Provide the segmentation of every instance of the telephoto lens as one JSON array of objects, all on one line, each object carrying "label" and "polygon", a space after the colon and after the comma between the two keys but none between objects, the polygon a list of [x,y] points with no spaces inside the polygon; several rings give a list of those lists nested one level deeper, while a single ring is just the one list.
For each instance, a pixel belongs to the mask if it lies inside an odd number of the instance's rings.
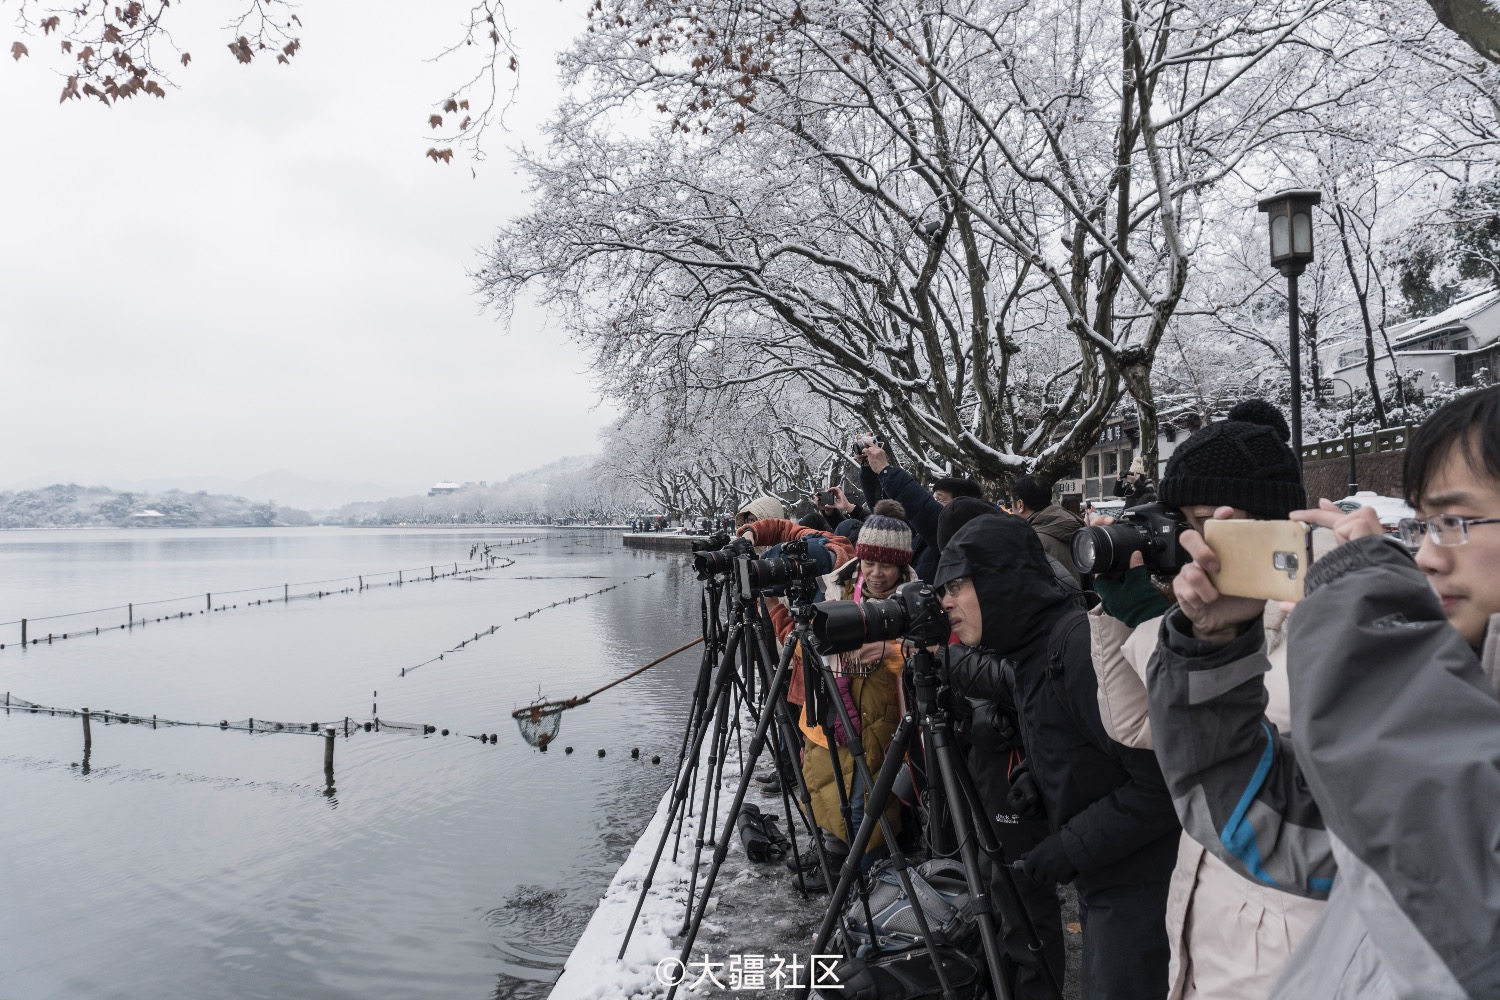
[{"label": "telephoto lens", "polygon": [[821,654],[851,651],[867,643],[905,637],[920,645],[933,645],[947,640],[950,629],[936,592],[928,585],[918,580],[900,586],[891,598],[860,601],[843,601],[825,602],[814,606],[812,618],[812,646]]}]

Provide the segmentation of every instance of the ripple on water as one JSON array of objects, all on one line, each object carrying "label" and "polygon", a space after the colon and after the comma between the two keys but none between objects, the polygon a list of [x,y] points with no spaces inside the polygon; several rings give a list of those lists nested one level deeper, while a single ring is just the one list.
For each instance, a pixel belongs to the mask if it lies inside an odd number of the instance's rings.
[{"label": "ripple on water", "polygon": [[495,933],[496,949],[503,963],[495,996],[509,998],[541,998],[547,995],[590,914],[590,908],[581,901],[569,899],[569,894],[561,889],[532,884],[524,884],[516,887],[502,905],[487,912],[483,919]]}]

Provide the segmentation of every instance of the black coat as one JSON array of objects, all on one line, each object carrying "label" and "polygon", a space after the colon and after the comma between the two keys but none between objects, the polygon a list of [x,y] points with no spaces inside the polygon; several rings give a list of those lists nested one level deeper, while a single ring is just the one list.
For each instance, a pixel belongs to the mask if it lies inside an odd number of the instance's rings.
[{"label": "black coat", "polygon": [[867,503],[872,509],[877,499],[884,497],[898,501],[905,510],[905,519],[913,532],[913,554],[912,567],[918,578],[927,583],[932,582],[938,559],[938,548],[936,544],[937,524],[944,507],[915,478],[898,466],[890,464],[877,476],[866,464],[861,467],[860,477]]},{"label": "black coat", "polygon": [[980,517],[961,528],[944,550],[938,573],[939,583],[962,575],[973,579],[983,618],[982,648],[949,647],[946,675],[953,688],[963,695],[1009,704],[1018,719],[1025,754],[1038,785],[1051,831],[1059,836],[1082,890],[1166,880],[1174,864],[1180,827],[1154,753],[1122,746],[1107,735],[1100,720],[1087,619],[1075,596],[1069,595],[1054,578],[1033,530],[1022,519],[1002,514]]}]

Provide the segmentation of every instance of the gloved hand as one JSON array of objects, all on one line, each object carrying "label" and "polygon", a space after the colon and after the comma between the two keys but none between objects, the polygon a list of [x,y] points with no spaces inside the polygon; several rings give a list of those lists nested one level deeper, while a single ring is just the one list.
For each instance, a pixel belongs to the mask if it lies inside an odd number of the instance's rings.
[{"label": "gloved hand", "polygon": [[1144,566],[1134,565],[1115,580],[1105,575],[1096,578],[1094,586],[1106,614],[1132,628],[1164,613],[1169,608],[1169,602],[1152,583],[1150,573]]},{"label": "gloved hand", "polygon": [[967,728],[961,731],[956,725],[954,731],[966,736],[971,745],[998,754],[1005,753],[1020,746],[1020,736],[1010,715],[993,701],[970,699],[971,710]]},{"label": "gloved hand", "polygon": [[1070,883],[1076,877],[1077,871],[1067,857],[1060,834],[1053,834],[1041,842],[1020,860],[1023,872],[1035,882],[1046,885]]},{"label": "gloved hand", "polygon": [[1006,801],[1020,818],[1035,820],[1045,819],[1045,810],[1038,785],[1030,770],[1028,762],[1024,761],[1009,774],[1010,786]]}]

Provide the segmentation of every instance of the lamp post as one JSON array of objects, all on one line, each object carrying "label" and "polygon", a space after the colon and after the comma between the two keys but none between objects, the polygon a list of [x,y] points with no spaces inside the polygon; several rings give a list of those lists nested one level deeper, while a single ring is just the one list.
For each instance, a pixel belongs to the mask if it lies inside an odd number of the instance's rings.
[{"label": "lamp post", "polygon": [[1347,418],[1348,476],[1348,495],[1352,497],[1358,492],[1358,481],[1356,462],[1354,426],[1354,389],[1348,381],[1341,378],[1324,376],[1326,381],[1342,383],[1346,387],[1349,401]]},{"label": "lamp post", "polygon": [[1300,467],[1302,459],[1301,398],[1301,370],[1299,324],[1298,278],[1314,257],[1311,208],[1321,202],[1321,193],[1315,190],[1291,189],[1263,198],[1258,203],[1258,209],[1268,215],[1271,263],[1288,281],[1290,344],[1291,406],[1291,427],[1294,451]]}]

